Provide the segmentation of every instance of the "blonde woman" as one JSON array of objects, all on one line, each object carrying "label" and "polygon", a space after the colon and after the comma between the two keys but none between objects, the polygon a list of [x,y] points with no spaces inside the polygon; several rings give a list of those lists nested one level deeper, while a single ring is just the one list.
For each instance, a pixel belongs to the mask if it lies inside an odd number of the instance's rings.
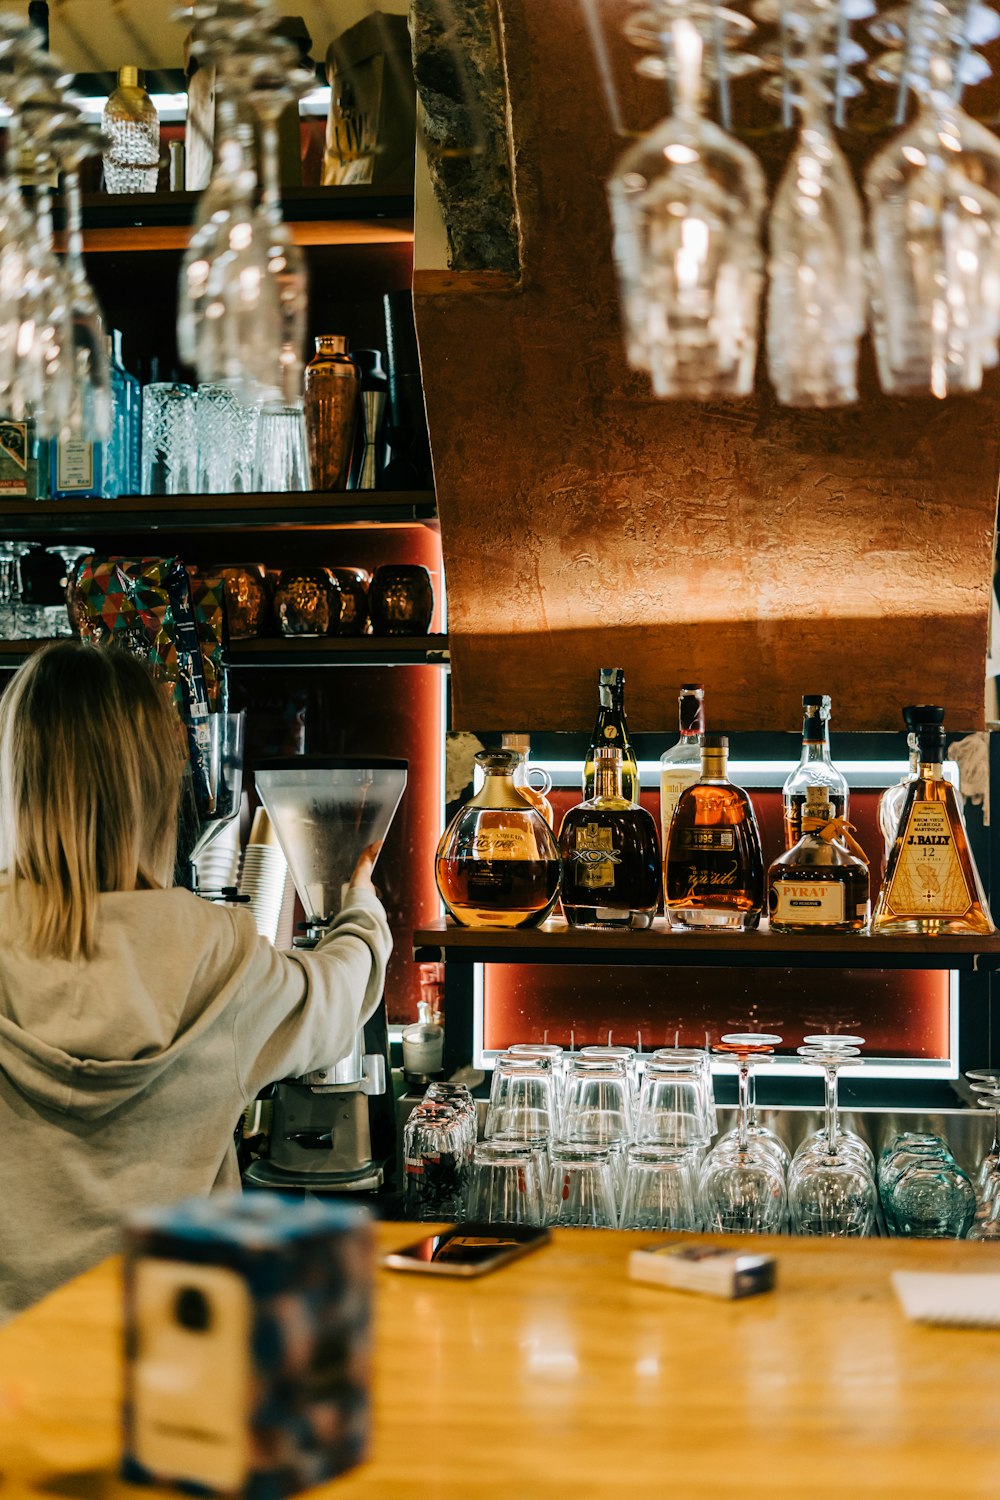
[{"label": "blonde woman", "polygon": [[391,942],[384,912],[371,884],[372,851],[361,857],[339,917],[315,952],[285,956],[258,936],[248,911],[212,904],[172,886],[181,767],[174,717],[142,664],[123,653],[64,643],[38,653],[16,674],[0,703],[0,1018],[0,1319],[116,1249],[123,1212],[239,1184],[232,1134],[242,1108],[269,1082],[331,1065],[348,1053],[357,1027],[378,1005]]}]

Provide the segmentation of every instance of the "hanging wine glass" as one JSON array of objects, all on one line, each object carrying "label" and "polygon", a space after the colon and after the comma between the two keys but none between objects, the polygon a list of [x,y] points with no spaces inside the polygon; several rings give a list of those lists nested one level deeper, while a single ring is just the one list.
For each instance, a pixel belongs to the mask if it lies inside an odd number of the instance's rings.
[{"label": "hanging wine glass", "polygon": [[738,1073],[738,1104],[735,1144],[718,1144],[705,1158],[701,1180],[702,1210],[706,1228],[711,1232],[746,1233],[779,1233],[784,1226],[786,1211],[786,1191],[784,1165],[769,1146],[749,1135],[750,1074],[755,1063],[768,1061],[772,1050],[782,1042],[779,1036],[761,1033],[738,1033],[725,1035],[714,1051],[736,1062]]},{"label": "hanging wine glass", "polygon": [[841,1068],[856,1063],[860,1048],[844,1045],[840,1039],[834,1038],[799,1047],[799,1056],[823,1070],[825,1082],[826,1120],[823,1136],[797,1152],[788,1175],[789,1207],[793,1228],[797,1234],[842,1237],[863,1237],[873,1233],[877,1196],[875,1180],[867,1160],[851,1149],[845,1149],[839,1121],[838,1079]]},{"label": "hanging wine glass", "polygon": [[865,326],[865,304],[862,209],[848,165],[830,130],[826,117],[826,91],[821,78],[823,50],[834,15],[828,0],[799,0],[804,8],[786,16],[786,32],[798,41],[798,56],[787,58],[795,88],[794,99],[802,123],[771,207],[767,345],[769,374],[780,404],[799,407],[835,407],[856,402],[859,343]]},{"label": "hanging wine glass", "polygon": [[608,185],[629,363],[650,372],[654,392],[661,397],[707,398],[750,394],[753,383],[762,274],[760,223],[765,201],[763,173],[753,154],[701,114],[703,40],[689,14],[676,11],[667,30],[674,55],[676,112],[621,156]]},{"label": "hanging wine glass", "polygon": [[281,318],[280,367],[282,399],[294,402],[302,397],[303,360],[308,304],[308,283],[304,256],[283,219],[279,147],[279,122],[285,110],[313,87],[316,79],[310,70],[299,65],[297,48],[277,37],[271,37],[259,55],[250,61],[247,99],[260,121],[260,157],[261,201],[258,213],[266,243],[268,271],[276,286]]},{"label": "hanging wine glass", "polygon": [[69,291],[74,344],[74,386],[73,401],[66,423],[66,435],[90,442],[107,440],[111,433],[112,417],[112,389],[104,320],[84,264],[80,178],[80,166],[86,156],[99,150],[102,142],[101,132],[77,120],[52,131],[51,146],[62,171],[66,218],[66,250],[63,264]]},{"label": "hanging wine glass", "polygon": [[892,394],[930,392],[939,397],[980,388],[984,368],[996,363],[1000,310],[1000,144],[962,110],[953,97],[954,17],[935,0],[919,0],[912,6],[905,78],[919,100],[916,120],[874,157],[865,175],[872,243],[872,317],[879,376],[883,389]]}]

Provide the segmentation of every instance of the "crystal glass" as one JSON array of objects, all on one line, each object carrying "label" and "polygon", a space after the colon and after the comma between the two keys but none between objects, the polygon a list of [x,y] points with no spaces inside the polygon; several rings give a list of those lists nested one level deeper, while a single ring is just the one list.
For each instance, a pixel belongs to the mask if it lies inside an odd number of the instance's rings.
[{"label": "crystal glass", "polygon": [[118,86],[108,98],[103,111],[102,126],[107,142],[104,152],[104,175],[106,191],[110,194],[129,193],[152,193],[156,191],[160,149],[160,125],[155,107],[145,88],[143,73],[136,67],[124,67],[118,71]]},{"label": "crystal glass", "polygon": [[697,1230],[702,1227],[697,1205],[697,1166],[692,1154],[668,1146],[644,1144],[630,1145],[626,1158],[626,1177],[619,1227],[634,1230]]},{"label": "crystal glass", "polygon": [[340,589],[329,570],[323,567],[288,567],[281,572],[276,586],[273,603],[274,613],[280,634],[284,636],[324,636],[335,634],[340,615]]},{"label": "crystal glass", "polygon": [[635,368],[648,370],[657,396],[702,399],[743,396],[752,392],[762,276],[760,222],[765,203],[764,175],[753,153],[700,114],[703,39],[690,17],[676,12],[665,26],[675,66],[675,113],[622,155],[608,184],[628,360]]},{"label": "crystal glass", "polygon": [[743,1233],[778,1233],[783,1229],[786,1215],[786,1184],[783,1164],[764,1143],[753,1139],[749,1133],[750,1074],[755,1062],[764,1059],[781,1041],[780,1037],[762,1033],[737,1033],[727,1035],[716,1050],[737,1063],[739,1094],[736,1137],[732,1146],[717,1144],[704,1160],[701,1179],[701,1209],[706,1229],[716,1232]]},{"label": "crystal glass", "polygon": [[891,1184],[885,1205],[887,1217],[901,1236],[928,1238],[964,1238],[972,1224],[976,1210],[976,1196],[971,1182],[949,1153],[929,1152],[907,1164]]},{"label": "crystal glass", "polygon": [[769,222],[768,368],[779,402],[788,406],[825,408],[856,402],[859,342],[866,323],[862,209],[850,169],[826,122],[823,47],[835,10],[826,0],[800,0],[782,16],[786,38],[796,36],[802,46],[795,71],[795,100],[802,123],[772,203]]},{"label": "crystal glass", "polygon": [[26,638],[22,631],[21,606],[23,587],[21,572],[21,559],[40,544],[26,542],[0,541],[0,638],[14,640]]},{"label": "crystal glass", "polygon": [[618,1223],[614,1172],[609,1151],[598,1145],[558,1143],[551,1148],[546,1204],[547,1220],[552,1225],[562,1227],[597,1228],[616,1228]]},{"label": "crystal glass", "polygon": [[242,404],[231,386],[205,382],[197,388],[195,410],[195,432],[197,468],[194,492],[204,494],[237,492],[242,488],[237,481],[240,473],[243,442]]},{"label": "crystal glass", "polygon": [[542,1225],[545,1221],[545,1208],[537,1158],[530,1149],[522,1149],[509,1143],[484,1141],[478,1144],[474,1150],[467,1204],[467,1218],[473,1222]]},{"label": "crystal glass", "polygon": [[857,1059],[859,1048],[814,1044],[799,1048],[799,1056],[823,1069],[826,1088],[826,1125],[824,1135],[812,1145],[797,1152],[788,1175],[788,1198],[792,1227],[797,1234],[843,1237],[869,1236],[874,1229],[877,1191],[873,1174],[867,1162],[853,1150],[843,1151],[838,1109],[838,1078],[840,1069]]},{"label": "crystal glass", "polygon": [[466,1085],[444,1081],[434,1081],[428,1085],[424,1097],[424,1101],[444,1104],[453,1109],[461,1120],[470,1158],[478,1137],[478,1114],[475,1099]]},{"label": "crystal glass", "polygon": [[559,852],[547,823],[516,789],[512,778],[521,758],[516,752],[479,752],[475,760],[484,774],[483,788],[458,811],[442,835],[434,860],[438,889],[450,913],[462,926],[512,928],[536,925],[547,917],[558,895],[560,876]]},{"label": "crystal glass", "polygon": [[312,489],[302,403],[266,402],[260,406],[257,428],[255,474],[255,488],[262,493],[279,493]]},{"label": "crystal glass", "polygon": [[196,476],[195,409],[195,391],[187,384],[166,382],[149,384],[143,389],[142,410],[142,494],[192,494]]}]

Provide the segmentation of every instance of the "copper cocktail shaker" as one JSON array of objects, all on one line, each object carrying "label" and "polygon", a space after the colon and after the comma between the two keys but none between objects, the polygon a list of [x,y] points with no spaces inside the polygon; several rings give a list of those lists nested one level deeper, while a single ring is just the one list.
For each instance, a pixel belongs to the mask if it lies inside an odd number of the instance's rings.
[{"label": "copper cocktail shaker", "polygon": [[345,336],[326,335],[316,338],[316,354],[306,367],[304,406],[313,488],[324,492],[346,490],[358,406],[359,372],[347,352],[348,342]]}]

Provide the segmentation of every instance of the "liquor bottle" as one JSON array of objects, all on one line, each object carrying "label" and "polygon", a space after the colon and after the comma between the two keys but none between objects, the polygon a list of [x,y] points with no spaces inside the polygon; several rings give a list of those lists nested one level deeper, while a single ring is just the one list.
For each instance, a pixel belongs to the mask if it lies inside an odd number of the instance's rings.
[{"label": "liquor bottle", "polygon": [[720,734],[705,734],[702,738],[702,767],[699,781],[682,792],[674,813],[665,870],[665,909],[672,927],[748,930],[758,927],[764,896],[763,864],[759,832],[753,808],[747,793],[727,779],[728,738]]},{"label": "liquor bottle", "polygon": [[96,498],[104,495],[103,472],[104,444],[72,439],[66,440],[52,439],[50,449],[51,481],[51,498],[56,499],[79,498]]},{"label": "liquor bottle", "polygon": [[701,744],[704,731],[704,687],[700,684],[682,684],[679,697],[679,741],[660,756],[660,806],[661,846],[665,862],[667,854],[669,830],[674,810],[682,791],[697,781],[701,774]]},{"label": "liquor bottle", "polygon": [[907,743],[909,751],[909,768],[899,782],[885,790],[880,798],[878,811],[879,825],[884,841],[882,868],[884,874],[895,839],[909,783],[917,776],[919,764],[917,736],[914,731],[915,716],[922,712],[921,707],[909,706],[903,709],[904,719],[908,727]]},{"label": "liquor bottle", "polygon": [[834,808],[834,816],[845,820],[848,814],[849,791],[846,779],[831,761],[829,740],[830,696],[821,694],[809,694],[802,697],[803,715],[802,752],[800,762],[787,778],[783,788],[784,834],[786,851],[792,849],[801,837],[801,813],[807,787],[812,785],[825,787]]},{"label": "liquor bottle", "polygon": [[38,439],[33,421],[16,421],[4,419],[0,421],[0,499],[45,499],[49,498],[50,441]]},{"label": "liquor bottle", "polygon": [[[522,761],[512,776],[514,784],[523,797],[541,813],[550,828],[554,828],[554,811],[547,795],[552,786],[552,779],[544,769],[530,764],[530,739],[527,734],[503,732],[501,742],[502,748],[519,754]],[[538,785],[533,784],[531,777],[540,778]]]},{"label": "liquor bottle", "polygon": [[583,796],[586,801],[593,797],[595,784],[595,752],[599,746],[619,748],[622,753],[622,794],[630,801],[638,801],[640,781],[637,762],[629,736],[624,706],[624,671],[620,668],[603,668],[598,671],[600,706],[583,774]]},{"label": "liquor bottle", "polygon": [[104,171],[105,187],[108,194],[155,192],[159,167],[160,125],[156,109],[145,88],[144,75],[136,66],[119,68],[116,88],[103,107],[102,127],[107,143],[104,153]]},{"label": "liquor bottle", "polygon": [[768,874],[768,900],[771,930],[778,933],[808,932],[817,929],[832,932],[863,931],[870,914],[870,882],[868,862],[843,821],[836,818],[828,792],[821,786],[808,786],[801,817],[803,834],[792,850],[781,853],[771,865]]},{"label": "liquor bottle", "polygon": [[462,926],[490,928],[534,927],[548,916],[559,893],[561,871],[558,847],[545,820],[514,786],[513,775],[521,761],[520,752],[482,750],[475,758],[485,777],[482,789],[459,810],[444,832],[436,852],[435,871],[438,889],[449,911]]},{"label": "liquor bottle", "polygon": [[122,334],[114,329],[107,343],[112,392],[112,428],[104,459],[103,494],[105,498],[115,498],[121,495],[141,493],[141,388],[139,380],[125,369],[122,351]]},{"label": "liquor bottle", "polygon": [[918,773],[908,785],[897,832],[871,920],[874,933],[951,934],[989,934],[995,930],[975,865],[955,790],[943,776],[944,745],[943,708],[927,706],[914,709],[914,729],[918,743]]},{"label": "liquor bottle", "polygon": [[568,924],[575,927],[647,929],[653,922],[660,895],[660,853],[655,823],[650,814],[622,794],[622,751],[616,747],[598,747],[595,756],[595,796],[566,812],[558,839],[562,863],[562,905]]}]

